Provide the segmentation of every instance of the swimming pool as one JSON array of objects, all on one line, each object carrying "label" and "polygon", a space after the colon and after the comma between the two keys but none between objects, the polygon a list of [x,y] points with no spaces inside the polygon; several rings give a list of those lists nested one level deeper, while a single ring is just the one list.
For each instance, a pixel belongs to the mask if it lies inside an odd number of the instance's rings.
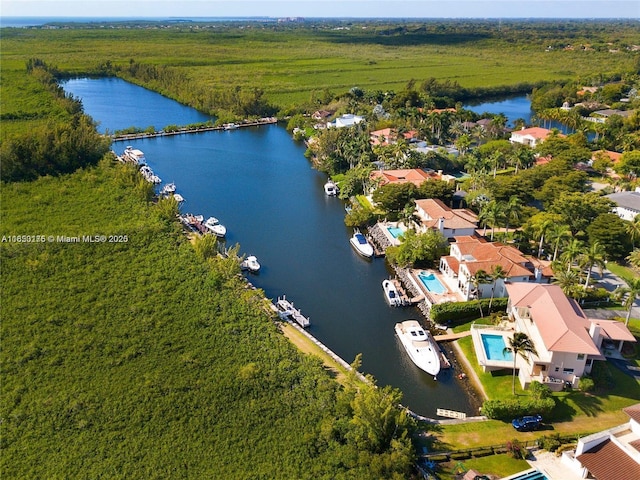
[{"label": "swimming pool", "polygon": [[421,282],[428,291],[433,293],[440,294],[447,292],[447,290],[433,273],[422,272],[418,274],[418,277]]},{"label": "swimming pool", "polygon": [[534,469],[535,470],[529,470],[521,473],[514,476],[506,477],[506,480],[548,480],[548,477],[543,474],[543,473],[539,471]]},{"label": "swimming pool", "polygon": [[513,355],[511,351],[505,351],[506,344],[503,336],[498,334],[484,334],[480,334],[485,353],[487,359],[491,360],[506,361],[513,361]]},{"label": "swimming pool", "polygon": [[391,234],[394,239],[396,239],[400,236],[404,234],[405,232],[402,228],[396,227],[387,227],[388,232]]}]

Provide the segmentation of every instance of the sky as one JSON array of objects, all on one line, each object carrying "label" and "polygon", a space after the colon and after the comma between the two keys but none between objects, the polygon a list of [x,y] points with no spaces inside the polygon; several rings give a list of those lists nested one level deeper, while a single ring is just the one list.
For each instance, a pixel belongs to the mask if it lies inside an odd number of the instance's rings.
[{"label": "sky", "polygon": [[249,17],[253,16],[282,17],[327,17],[434,18],[640,18],[640,0],[629,1],[623,0],[399,0],[156,0],[0,0],[0,16],[7,17],[13,16],[108,17],[148,18],[153,17]]}]

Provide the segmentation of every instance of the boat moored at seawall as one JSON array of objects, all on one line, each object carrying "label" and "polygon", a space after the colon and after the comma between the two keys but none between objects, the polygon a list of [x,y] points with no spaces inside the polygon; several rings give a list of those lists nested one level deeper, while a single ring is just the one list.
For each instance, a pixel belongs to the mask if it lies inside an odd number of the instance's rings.
[{"label": "boat moored at seawall", "polygon": [[395,331],[402,343],[405,350],[415,365],[427,373],[436,377],[441,370],[440,350],[436,342],[430,332],[422,327],[418,321],[414,320],[409,320],[395,324]]},{"label": "boat moored at seawall", "polygon": [[357,252],[364,257],[369,258],[373,257],[374,253],[374,250],[372,246],[368,241],[364,235],[360,231],[356,229],[352,237],[350,238],[350,242]]}]

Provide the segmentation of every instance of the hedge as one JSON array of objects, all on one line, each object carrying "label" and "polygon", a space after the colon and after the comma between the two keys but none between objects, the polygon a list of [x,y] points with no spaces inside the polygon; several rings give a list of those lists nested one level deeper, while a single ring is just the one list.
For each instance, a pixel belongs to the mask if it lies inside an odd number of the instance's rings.
[{"label": "hedge", "polygon": [[555,402],[553,398],[547,398],[538,400],[529,398],[521,400],[517,399],[503,400],[489,400],[485,401],[482,407],[482,413],[489,418],[493,419],[510,420],[516,417],[527,415],[537,414],[546,415],[550,414],[555,406]]},{"label": "hedge", "polygon": [[431,320],[438,323],[447,323],[451,326],[457,323],[465,323],[460,321],[478,317],[480,312],[479,303],[481,301],[483,314],[488,315],[493,312],[506,311],[508,298],[494,298],[492,304],[491,311],[487,310],[491,299],[474,300],[463,302],[449,302],[433,305],[430,312]]}]

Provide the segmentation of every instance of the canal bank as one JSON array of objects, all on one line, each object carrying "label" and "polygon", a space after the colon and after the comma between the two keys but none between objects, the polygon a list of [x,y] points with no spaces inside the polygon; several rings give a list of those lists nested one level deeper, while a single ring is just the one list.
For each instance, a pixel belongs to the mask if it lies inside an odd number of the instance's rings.
[{"label": "canal bank", "polygon": [[[390,385],[403,391],[403,404],[418,414],[434,419],[438,407],[475,414],[477,399],[471,398],[463,381],[458,380],[455,368],[442,372],[437,381],[414,366],[395,335],[394,325],[410,318],[421,318],[421,312],[414,307],[392,308],[385,301],[381,282],[393,273],[383,258],[366,260],[355,253],[348,242],[352,231],[344,225],[344,205],[338,198],[326,196],[323,189],[327,177],[313,169],[304,155],[304,144],[293,141],[284,128],[274,125],[265,126],[132,140],[131,146],[144,152],[148,165],[166,182],[176,183],[177,191],[186,198],[182,211],[217,217],[227,228],[226,246],[240,245],[240,253],[257,255],[262,266],[259,275],[251,275],[251,283],[263,290],[267,298],[274,299],[286,294],[311,320],[310,333],[348,363],[362,353],[362,372],[373,375],[378,385]],[[150,125],[188,124],[207,121],[201,113],[136,86],[133,98],[124,102],[119,96],[116,82],[128,91],[133,87],[125,81],[97,80],[82,81],[82,92],[74,91],[72,82],[67,82],[63,88],[82,99],[86,112],[99,122],[101,131],[123,129],[123,113],[113,108],[111,104],[133,102],[135,115],[148,108],[160,118],[125,116],[126,125]],[[178,108],[181,121],[173,119],[173,108]],[[96,110],[89,107],[96,103],[104,106]],[[89,101],[89,97],[100,97],[98,102]],[[103,99],[106,91],[113,98]]]}]

